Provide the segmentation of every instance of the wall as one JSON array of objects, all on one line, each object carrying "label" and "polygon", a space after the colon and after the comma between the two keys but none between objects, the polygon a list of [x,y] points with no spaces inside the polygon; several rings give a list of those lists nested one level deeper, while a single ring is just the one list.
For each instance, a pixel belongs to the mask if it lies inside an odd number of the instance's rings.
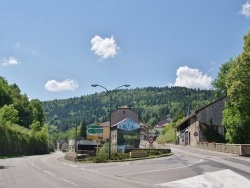
[{"label": "wall", "polygon": [[139,118],[138,114],[133,111],[129,108],[119,108],[111,114],[111,125],[113,125],[123,120],[123,119],[128,118],[133,120],[138,123],[139,123]]},{"label": "wall", "polygon": [[[197,121],[197,117],[196,116],[192,118],[191,117],[190,124],[191,124],[189,128],[188,129],[189,133],[190,131],[190,145],[194,146],[196,142],[199,142],[202,137],[202,134],[199,128],[199,121]],[[194,135],[196,131],[197,134],[198,132],[198,136],[196,136]]]},{"label": "wall", "polygon": [[250,144],[229,144],[217,143],[199,142],[194,145],[194,147],[201,149],[211,150],[214,151],[226,153],[236,154],[242,156],[250,156]]},{"label": "wall", "polygon": [[109,139],[110,129],[110,127],[108,126],[103,126],[103,137],[102,141],[105,142]]},{"label": "wall", "polygon": [[224,128],[222,125],[222,121],[223,117],[222,112],[223,111],[226,98],[219,99],[221,100],[216,101],[210,105],[201,109],[197,111],[197,116],[200,122],[203,123],[210,125],[211,125],[212,122],[212,126],[213,125],[218,127],[218,132],[223,135],[224,135],[225,131],[224,132]]}]

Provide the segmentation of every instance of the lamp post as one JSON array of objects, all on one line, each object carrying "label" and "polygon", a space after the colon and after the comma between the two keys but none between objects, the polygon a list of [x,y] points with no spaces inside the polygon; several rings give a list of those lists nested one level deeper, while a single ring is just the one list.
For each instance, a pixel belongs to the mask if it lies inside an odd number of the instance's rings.
[{"label": "lamp post", "polygon": [[[112,96],[110,92],[110,90],[109,90],[105,87],[101,85],[97,84],[93,84],[90,86],[95,87],[101,87],[106,90],[109,96],[109,120],[110,124],[109,137],[109,160],[111,156],[111,106]],[[126,84],[124,85],[122,85],[118,87],[115,89],[113,90],[116,90],[122,87],[128,87],[131,85]]]}]

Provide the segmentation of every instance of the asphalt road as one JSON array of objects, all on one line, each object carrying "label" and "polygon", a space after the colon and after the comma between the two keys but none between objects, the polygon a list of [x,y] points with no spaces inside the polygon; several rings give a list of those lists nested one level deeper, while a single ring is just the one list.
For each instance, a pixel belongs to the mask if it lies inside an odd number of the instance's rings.
[{"label": "asphalt road", "polygon": [[0,159],[0,187],[13,188],[15,187],[20,188],[68,187],[105,188],[123,188],[168,187],[195,187],[199,188],[206,187],[229,187],[250,188],[250,158],[241,157],[234,155],[179,146],[172,145],[171,148],[174,154],[169,157],[151,159],[127,162],[104,163],[100,164],[73,162],[68,161],[63,159],[64,153],[60,152],[56,152],[52,154],[39,156],[33,156],[4,159]]}]

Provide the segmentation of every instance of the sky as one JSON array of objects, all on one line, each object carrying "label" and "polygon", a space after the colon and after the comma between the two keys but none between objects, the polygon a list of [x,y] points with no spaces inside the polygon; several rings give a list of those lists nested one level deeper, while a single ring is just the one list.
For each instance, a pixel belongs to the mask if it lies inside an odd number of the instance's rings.
[{"label": "sky", "polygon": [[[129,89],[149,87],[163,87],[182,86],[190,88],[212,89],[211,83],[217,76],[221,66],[232,58],[236,58],[243,50],[243,37],[248,33],[250,26],[250,1],[242,0],[188,0],[104,0],[44,0],[40,1],[28,0],[0,0],[0,76],[5,78],[9,84],[17,84],[23,94],[27,95],[31,99],[37,99],[44,101],[73,98],[101,92],[114,89],[125,84],[130,84]],[[98,84],[104,87],[91,87],[91,84]]]}]

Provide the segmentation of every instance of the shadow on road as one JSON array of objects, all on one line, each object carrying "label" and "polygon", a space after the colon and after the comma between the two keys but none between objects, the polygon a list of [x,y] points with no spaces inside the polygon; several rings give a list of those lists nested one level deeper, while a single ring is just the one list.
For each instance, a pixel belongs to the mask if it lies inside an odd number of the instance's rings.
[{"label": "shadow on road", "polygon": [[11,168],[12,167],[16,167],[14,166],[1,166],[0,164],[0,170],[3,169]]}]

